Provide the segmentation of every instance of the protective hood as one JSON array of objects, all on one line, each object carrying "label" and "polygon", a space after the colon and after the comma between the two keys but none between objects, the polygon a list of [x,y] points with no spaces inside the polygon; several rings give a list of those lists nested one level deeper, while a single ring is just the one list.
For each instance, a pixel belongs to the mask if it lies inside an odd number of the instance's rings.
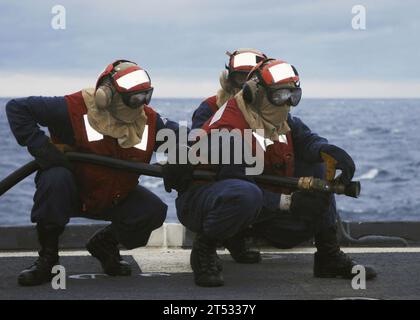
[{"label": "protective hood", "polygon": [[261,94],[261,99],[255,108],[245,102],[241,91],[235,95],[235,99],[239,108],[244,116],[251,129],[255,130],[258,129],[264,129],[264,138],[269,139],[272,141],[279,141],[279,135],[283,135],[290,131],[290,128],[287,123],[288,114],[290,110],[290,106],[286,105],[282,106],[276,106],[270,103],[265,92]]},{"label": "protective hood", "polygon": [[124,104],[120,95],[116,94],[113,96],[111,104],[105,108],[99,108],[95,103],[95,88],[82,89],[82,94],[87,110],[89,124],[98,132],[104,135],[110,136],[117,139],[119,144],[123,148],[130,148],[140,143],[147,121],[147,117],[143,107],[132,109],[128,107]]},{"label": "protective hood", "polygon": [[225,104],[228,100],[236,95],[240,90],[241,89],[235,88],[230,84],[230,83],[228,79],[228,75],[227,71],[223,71],[220,76],[219,79],[220,84],[221,88],[218,91],[216,95],[216,103],[218,108],[219,108]]}]

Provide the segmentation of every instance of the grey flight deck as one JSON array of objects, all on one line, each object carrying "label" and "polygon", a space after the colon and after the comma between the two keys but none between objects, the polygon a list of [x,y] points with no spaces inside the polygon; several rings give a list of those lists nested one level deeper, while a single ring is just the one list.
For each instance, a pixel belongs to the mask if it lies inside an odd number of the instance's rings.
[{"label": "grey flight deck", "polygon": [[[67,290],[53,290],[50,284],[28,288],[18,287],[15,276],[24,267],[30,265],[35,257],[0,254],[0,299],[156,299],[311,299],[332,299],[348,297],[364,297],[380,299],[420,299],[420,252],[390,253],[351,253],[359,262],[374,265],[379,272],[378,279],[367,283],[367,290],[352,290],[351,280],[335,279],[318,279],[313,277],[312,272],[313,255],[309,253],[293,253],[271,252],[264,253],[263,263],[255,265],[240,265],[233,262],[225,250],[219,254],[224,262],[225,287],[216,288],[201,288],[194,285],[188,259],[190,250],[180,249],[141,249],[136,255],[126,255],[125,258],[133,264],[133,277],[98,277],[94,279],[74,279],[74,275],[101,272],[100,266],[94,259],[82,252],[81,255],[63,256],[60,262],[67,268]],[[138,264],[143,270],[143,276],[141,276]]]}]

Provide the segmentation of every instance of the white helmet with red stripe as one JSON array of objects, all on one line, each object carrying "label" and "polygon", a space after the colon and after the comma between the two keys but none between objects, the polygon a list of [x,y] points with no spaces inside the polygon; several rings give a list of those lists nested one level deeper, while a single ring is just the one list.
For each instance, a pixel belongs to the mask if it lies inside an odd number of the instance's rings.
[{"label": "white helmet with red stripe", "polygon": [[285,61],[273,59],[267,59],[257,64],[251,71],[243,88],[243,97],[246,102],[252,104],[256,102],[261,87],[265,89],[268,98],[272,104],[280,106],[286,103],[292,106],[296,106],[299,102],[301,98],[302,91],[300,87],[300,80],[299,75],[295,67]]},{"label": "white helmet with red stripe", "polygon": [[249,72],[261,61],[267,59],[266,55],[260,51],[256,49],[246,48],[238,49],[232,53],[228,52],[225,53],[229,56],[229,63],[225,66],[227,70],[227,77],[231,83],[233,87],[241,88],[244,83]]},{"label": "white helmet with red stripe", "polygon": [[295,67],[287,62],[282,60],[271,59],[267,59],[262,61],[257,65],[249,72],[247,80],[257,77],[261,84],[268,87],[275,86],[281,84],[293,82],[299,87],[299,75]]},{"label": "white helmet with red stripe", "polygon": [[146,70],[143,69],[133,62],[126,60],[117,60],[106,67],[99,77],[96,84],[95,101],[100,108],[105,108],[109,106],[115,93],[119,93],[127,106],[134,109],[149,103],[153,92],[153,88],[151,85],[151,80]]}]

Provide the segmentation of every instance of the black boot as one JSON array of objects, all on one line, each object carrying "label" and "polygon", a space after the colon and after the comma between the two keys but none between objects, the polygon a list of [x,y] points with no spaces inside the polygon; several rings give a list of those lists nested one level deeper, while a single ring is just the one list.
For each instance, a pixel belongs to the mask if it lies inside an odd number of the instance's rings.
[{"label": "black boot", "polygon": [[[336,227],[332,227],[324,230],[315,236],[315,242],[317,249],[314,260],[314,276],[321,278],[336,278],[338,277],[348,279],[352,279],[356,274],[351,272],[353,267],[359,264],[351,259],[348,255],[341,251],[338,242]],[[376,277],[376,272],[371,266],[365,266],[366,281]]]},{"label": "black boot", "polygon": [[118,242],[116,238],[112,229],[112,225],[108,225],[107,227],[98,231],[91,237],[86,245],[87,250],[91,255],[99,260],[105,273],[111,276],[131,276],[131,268],[130,264],[123,260],[120,255],[118,247]]},{"label": "black boot", "polygon": [[228,249],[233,259],[238,263],[248,264],[252,264],[261,262],[261,256],[259,251],[249,249],[247,245],[245,237],[243,233],[239,233],[231,238],[225,240],[223,244],[226,249]]},{"label": "black boot", "polygon": [[195,239],[193,243],[190,259],[191,266],[194,274],[194,278],[196,285],[206,287],[212,287],[223,286],[224,282],[223,277],[221,271],[221,265],[218,259],[216,250],[217,246],[215,241],[209,239],[202,235],[197,234]]},{"label": "black boot", "polygon": [[22,286],[33,286],[42,284],[48,282],[53,278],[52,269],[54,265],[58,264],[59,259],[58,252],[58,240],[60,235],[64,229],[63,227],[44,227],[40,225],[37,225],[37,232],[39,241],[42,249],[39,252],[39,257],[31,267],[22,271],[18,277],[18,283]]}]

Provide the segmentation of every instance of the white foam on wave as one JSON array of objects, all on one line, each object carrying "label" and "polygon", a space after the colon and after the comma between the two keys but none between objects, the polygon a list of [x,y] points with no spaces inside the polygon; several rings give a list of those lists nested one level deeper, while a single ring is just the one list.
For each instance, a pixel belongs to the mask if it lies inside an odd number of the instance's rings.
[{"label": "white foam on wave", "polygon": [[355,178],[355,180],[371,180],[375,178],[379,173],[379,169],[375,168],[371,169],[367,172],[363,174],[362,175]]},{"label": "white foam on wave", "polygon": [[163,185],[163,181],[161,180],[157,180],[159,181],[144,181],[140,184],[143,186],[147,188],[157,188]]},{"label": "white foam on wave", "polygon": [[355,129],[349,130],[347,134],[350,136],[355,136],[359,135],[363,133],[363,129],[359,128]]}]

